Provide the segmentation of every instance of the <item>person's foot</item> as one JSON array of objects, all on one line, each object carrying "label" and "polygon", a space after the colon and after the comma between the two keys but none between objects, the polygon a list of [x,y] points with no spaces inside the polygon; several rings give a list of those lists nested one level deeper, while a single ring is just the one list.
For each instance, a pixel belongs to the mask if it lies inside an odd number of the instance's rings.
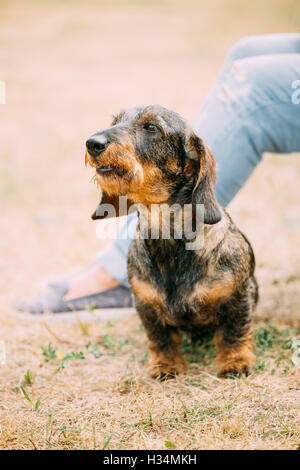
[{"label": "person's foot", "polygon": [[120,285],[120,283],[115,279],[102,267],[100,263],[96,261],[85,269],[80,271],[69,278],[69,287],[68,291],[64,296],[64,300],[68,300],[81,297],[85,297],[93,294],[97,294],[106,290],[108,290]]},{"label": "person's foot", "polygon": [[44,313],[48,312],[57,313],[95,308],[124,308],[133,306],[131,291],[126,287],[120,285],[118,281],[111,277],[109,273],[103,268],[99,262],[96,262],[67,279],[63,279],[51,282],[47,285],[47,289],[41,294],[28,300],[23,300],[17,303],[16,308],[21,311],[26,311],[32,313]]}]

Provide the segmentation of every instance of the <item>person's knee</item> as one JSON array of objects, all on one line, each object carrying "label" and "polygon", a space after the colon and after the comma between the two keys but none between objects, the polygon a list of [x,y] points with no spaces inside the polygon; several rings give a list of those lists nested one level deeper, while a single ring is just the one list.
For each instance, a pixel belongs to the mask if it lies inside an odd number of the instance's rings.
[{"label": "person's knee", "polygon": [[246,36],[242,38],[235,43],[234,43],[229,52],[229,55],[233,61],[258,54],[261,48],[264,43],[264,35],[253,35],[251,36]]},{"label": "person's knee", "polygon": [[252,57],[237,60],[233,61],[231,79],[240,95],[240,97],[248,98],[248,100],[255,100],[256,104],[260,106],[278,103],[291,103],[291,85],[293,77],[296,76],[295,71],[298,66],[300,70],[300,60],[295,54],[275,55]]},{"label": "person's knee", "polygon": [[227,104],[227,110],[231,110],[234,115],[242,115],[253,110],[253,107],[259,104],[264,104],[266,98],[268,94],[267,89],[270,85],[270,80],[266,80],[267,76],[269,78],[268,74],[264,66],[260,61],[253,58],[234,59],[230,72],[221,87],[218,97]]}]

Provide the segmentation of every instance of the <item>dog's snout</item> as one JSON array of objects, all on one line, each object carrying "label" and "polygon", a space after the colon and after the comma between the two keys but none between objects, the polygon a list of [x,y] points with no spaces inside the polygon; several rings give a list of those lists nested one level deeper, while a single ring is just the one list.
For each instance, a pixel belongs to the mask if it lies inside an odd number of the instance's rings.
[{"label": "dog's snout", "polygon": [[88,139],[86,143],[86,146],[89,153],[92,157],[96,157],[100,155],[107,147],[109,144],[109,140],[106,136],[102,135],[95,135]]}]

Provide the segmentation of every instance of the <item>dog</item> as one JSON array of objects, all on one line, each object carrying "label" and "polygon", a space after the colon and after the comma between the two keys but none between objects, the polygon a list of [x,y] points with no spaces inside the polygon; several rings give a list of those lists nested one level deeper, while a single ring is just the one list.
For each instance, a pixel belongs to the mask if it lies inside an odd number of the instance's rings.
[{"label": "dog", "polygon": [[[137,203],[139,220],[136,239],[132,241],[128,255],[128,279],[135,298],[135,305],[148,337],[148,349],[150,354],[149,371],[153,378],[162,379],[173,377],[185,370],[185,362],[181,347],[182,343],[181,332],[185,332],[194,341],[213,331],[217,352],[216,360],[220,376],[249,374],[254,364],[251,322],[251,316],[258,299],[258,287],[254,276],[255,260],[252,248],[248,240],[238,229],[224,208],[217,203],[215,192],[216,171],[214,157],[205,142],[197,136],[178,114],[157,105],[142,107],[135,107],[121,112],[113,118],[111,127],[98,132],[86,141],[86,162],[96,169],[95,178],[103,193],[98,210],[93,214],[92,219],[105,218],[100,208],[112,204],[115,216],[124,215],[133,205]],[[143,223],[150,219],[151,207],[163,204],[169,206],[176,204],[180,206],[191,205],[190,217],[194,228],[197,204],[204,208],[202,230],[204,241],[196,250],[186,250],[186,238],[176,239],[173,232],[168,240],[159,236],[155,238],[141,236]],[[164,225],[161,212],[156,227],[160,236]],[[126,207],[120,210],[119,196],[127,196]]]}]

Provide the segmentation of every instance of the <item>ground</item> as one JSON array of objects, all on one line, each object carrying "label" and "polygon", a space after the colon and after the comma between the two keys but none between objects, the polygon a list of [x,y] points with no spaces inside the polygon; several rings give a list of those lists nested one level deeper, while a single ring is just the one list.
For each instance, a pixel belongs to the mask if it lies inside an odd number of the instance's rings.
[{"label": "ground", "polygon": [[257,364],[254,375],[240,379],[219,379],[213,360],[214,350],[210,344],[183,347],[190,365],[184,375],[165,383],[150,380],[146,371],[145,334],[136,315],[106,320],[101,312],[88,312],[83,320],[78,316],[54,321],[17,318],[11,302],[18,297],[31,294],[51,276],[68,272],[91,261],[105,243],[96,237],[96,226],[89,218],[97,202],[97,188],[89,181],[93,173],[84,167],[84,141],[96,130],[109,124],[111,114],[129,105],[157,103],[175,110],[191,121],[213,81],[231,44],[246,34],[294,31],[298,29],[299,3],[289,0],[240,2],[204,1],[95,2],[0,1],[0,79],[6,81],[7,103],[0,106],[1,249],[0,264],[0,347],[6,350],[6,362],[0,365],[0,449],[166,449],[297,449],[300,445],[300,382],[296,353],[299,335],[300,250],[299,181],[300,155],[266,155],[249,182],[228,208],[235,221],[251,240],[256,254],[260,299],[254,320]]}]

